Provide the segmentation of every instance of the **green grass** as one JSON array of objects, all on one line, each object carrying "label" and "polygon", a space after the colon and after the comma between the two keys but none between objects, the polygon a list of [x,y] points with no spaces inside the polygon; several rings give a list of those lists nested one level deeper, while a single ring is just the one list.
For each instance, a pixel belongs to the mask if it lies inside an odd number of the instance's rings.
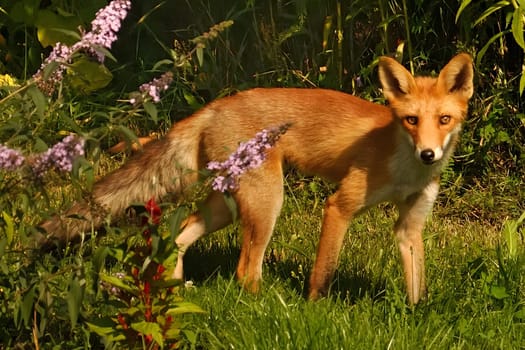
[{"label": "green grass", "polygon": [[[201,306],[208,314],[191,316],[198,331],[198,345],[204,349],[481,349],[525,349],[525,304],[523,256],[510,258],[501,233],[502,220],[474,220],[466,215],[462,218],[449,214],[455,202],[451,199],[449,207],[438,205],[425,230],[429,298],[412,309],[407,306],[398,254],[391,228],[396,215],[394,210],[386,205],[354,220],[345,242],[338,271],[329,297],[318,302],[306,302],[304,294],[320,230],[321,204],[312,209],[317,200],[315,192],[304,190],[287,199],[267,253],[263,291],[257,296],[246,294],[233,278],[239,245],[236,227],[214,234],[198,243],[186,256],[186,273],[195,286],[184,291],[184,298]],[[478,189],[467,194],[472,196],[481,195]]]},{"label": "green grass", "polygon": [[[467,186],[459,180],[446,185],[426,226],[424,235],[429,296],[413,309],[407,305],[402,272],[392,227],[397,215],[393,206],[383,205],[353,219],[340,258],[340,263],[328,297],[317,302],[306,301],[305,294],[320,232],[324,199],[334,188],[317,180],[290,176],[286,184],[287,192],[282,212],[266,254],[263,287],[259,295],[247,294],[234,279],[240,244],[238,224],[206,237],[186,252],[185,275],[194,285],[180,290],[184,300],[199,305],[206,313],[181,316],[181,328],[185,337],[182,348],[214,349],[525,349],[525,256],[523,226],[510,234],[504,234],[505,220],[516,220],[525,210],[524,183],[522,179],[494,177]],[[143,230],[122,223],[105,235],[86,241],[82,246],[35,258],[24,254],[23,241],[0,258],[1,276],[0,333],[4,338],[5,349],[36,347],[30,332],[36,327],[43,330],[38,339],[40,349],[65,348],[103,347],[100,338],[87,330],[84,322],[118,313],[117,304],[96,292],[93,273],[94,253],[102,245],[114,247],[122,241],[122,235]],[[71,327],[71,283],[76,280],[85,288],[83,300],[77,301],[80,314],[76,326]],[[104,265],[110,273],[125,271],[111,258]],[[38,314],[33,315],[33,299]]]}]

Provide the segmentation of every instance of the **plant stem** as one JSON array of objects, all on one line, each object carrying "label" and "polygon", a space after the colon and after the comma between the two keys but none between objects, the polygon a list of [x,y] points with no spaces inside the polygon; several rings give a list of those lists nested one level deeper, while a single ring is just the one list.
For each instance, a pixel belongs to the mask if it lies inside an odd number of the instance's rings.
[{"label": "plant stem", "polygon": [[408,17],[408,13],[407,9],[406,0],[402,0],[403,8],[403,12],[405,25],[406,39],[408,51],[410,70],[413,75],[414,73],[413,57],[412,50],[412,46],[410,36],[410,30]]}]

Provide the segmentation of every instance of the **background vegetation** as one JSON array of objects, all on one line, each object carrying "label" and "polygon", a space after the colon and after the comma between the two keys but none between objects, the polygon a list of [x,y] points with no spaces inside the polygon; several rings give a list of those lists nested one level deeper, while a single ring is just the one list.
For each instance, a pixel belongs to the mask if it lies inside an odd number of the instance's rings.
[{"label": "background vegetation", "polygon": [[[101,0],[1,0],[0,5],[0,143],[28,154],[42,152],[71,132],[85,137],[87,156],[77,161],[70,176],[51,172],[40,180],[19,172],[0,171],[0,348],[148,348],[163,347],[260,349],[395,348],[521,348],[524,343],[525,313],[523,227],[525,204],[525,117],[522,98],[525,43],[523,39],[525,4],[522,0],[443,1],[403,0],[177,1],[134,0],[131,10],[104,66],[81,60],[73,62],[52,98],[26,84],[38,69],[56,41],[72,44],[78,39],[79,26],[87,29],[97,10],[108,3]],[[386,205],[353,222],[330,299],[308,304],[302,296],[315,251],[323,200],[332,191],[329,184],[294,173],[286,179],[287,201],[267,255],[265,292],[257,297],[245,295],[232,279],[239,247],[235,226],[201,242],[188,254],[186,269],[195,287],[168,284],[146,285],[158,272],[157,267],[172,260],[165,232],[175,235],[180,213],[195,204],[163,206],[164,218],[159,228],[151,216],[148,229],[155,239],[155,250],[141,241],[145,228],[128,222],[106,228],[107,234],[50,255],[31,250],[31,238],[39,222],[88,192],[95,179],[121,164],[127,155],[110,155],[106,150],[119,141],[166,131],[169,126],[215,98],[255,86],[333,87],[383,104],[374,68],[380,55],[393,55],[418,74],[434,74],[458,51],[468,51],[475,57],[476,91],[457,155],[443,177],[443,189],[425,234],[431,295],[428,301],[412,310],[406,306],[397,254],[392,237],[387,236],[395,211]],[[158,104],[131,105],[128,100],[140,85],[171,69],[175,79]],[[155,262],[149,270],[141,268],[149,258]],[[116,285],[122,294],[110,293]]]}]

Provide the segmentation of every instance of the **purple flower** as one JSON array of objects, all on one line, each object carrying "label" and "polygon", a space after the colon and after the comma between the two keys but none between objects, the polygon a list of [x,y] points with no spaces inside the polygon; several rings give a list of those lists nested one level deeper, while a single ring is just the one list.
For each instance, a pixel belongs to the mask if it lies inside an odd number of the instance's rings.
[{"label": "purple flower", "polygon": [[274,127],[269,129],[265,129],[257,133],[254,138],[246,142],[240,144],[236,151],[230,155],[226,161],[222,162],[213,161],[208,163],[207,168],[225,175],[219,175],[215,177],[212,183],[213,190],[224,192],[237,189],[239,177],[248,170],[253,169],[260,166],[266,158],[266,150],[272,147],[277,141],[289,128],[290,124],[285,124],[278,127]]},{"label": "purple flower", "polygon": [[[121,22],[126,16],[131,6],[130,0],[113,0],[105,7],[98,11],[95,18],[91,23],[92,31],[83,33],[81,39],[71,47],[58,42],[49,56],[43,63],[40,68],[33,76],[36,81],[37,86],[44,92],[50,95],[55,91],[55,87],[63,79],[63,72],[68,64],[71,63],[73,55],[77,52],[84,51],[93,56],[101,63],[104,61],[105,56],[103,52],[97,49],[99,47],[110,49],[113,42],[117,40],[116,34],[120,28]],[[49,66],[52,62],[56,62],[57,66],[54,70],[48,77],[44,77],[44,69]]]},{"label": "purple flower", "polygon": [[81,40],[73,45],[73,51],[78,50],[85,49],[92,55],[97,58],[98,61],[102,63],[105,57],[104,53],[100,52],[95,48],[100,47],[109,49],[118,38],[116,33],[120,30],[122,20],[124,20],[131,7],[131,1],[127,0],[115,0],[110,2],[107,6],[98,11],[95,18],[91,23],[91,31],[86,33],[82,36]]},{"label": "purple flower", "polygon": [[[139,88],[143,95],[147,95],[152,98],[152,100],[156,103],[160,101],[160,93],[168,89],[170,84],[173,82],[173,73],[170,71],[163,73],[159,78],[157,78],[148,83],[142,84]],[[135,98],[130,99],[130,103],[134,104],[138,102]]]},{"label": "purple flower", "polygon": [[22,153],[16,150],[11,149],[3,145],[0,145],[0,169],[11,171],[17,170],[19,168],[24,164],[25,158]]},{"label": "purple flower", "polygon": [[[37,85],[45,94],[51,95],[55,89],[55,85],[61,81],[63,77],[63,73],[67,66],[71,61],[73,51],[67,45],[57,42],[50,54],[42,64],[39,70],[33,77],[33,78],[37,79]],[[45,78],[44,73],[45,68],[49,66],[54,61],[57,65],[51,73]]]},{"label": "purple flower", "polygon": [[38,176],[42,176],[49,169],[54,168],[62,172],[70,172],[72,169],[74,159],[85,154],[84,150],[85,140],[75,135],[71,135],[66,137],[60,142],[56,144],[45,152],[40,154],[33,158],[32,168],[34,173]]}]

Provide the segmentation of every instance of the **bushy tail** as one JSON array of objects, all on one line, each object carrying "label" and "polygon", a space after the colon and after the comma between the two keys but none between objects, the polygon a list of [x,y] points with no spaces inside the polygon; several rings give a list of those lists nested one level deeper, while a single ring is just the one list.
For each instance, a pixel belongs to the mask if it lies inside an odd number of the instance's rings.
[{"label": "bushy tail", "polygon": [[151,142],[145,145],[143,151],[135,155],[124,165],[95,183],[91,199],[75,203],[65,214],[55,217],[45,222],[40,226],[47,233],[36,238],[38,246],[61,243],[77,238],[82,232],[88,232],[94,227],[100,226],[108,215],[112,219],[119,217],[127,207],[134,203],[146,203],[150,198],[160,199],[168,193],[176,194],[182,192],[190,184],[198,180],[198,162],[200,129],[196,118],[191,118],[175,125],[166,137]]}]

